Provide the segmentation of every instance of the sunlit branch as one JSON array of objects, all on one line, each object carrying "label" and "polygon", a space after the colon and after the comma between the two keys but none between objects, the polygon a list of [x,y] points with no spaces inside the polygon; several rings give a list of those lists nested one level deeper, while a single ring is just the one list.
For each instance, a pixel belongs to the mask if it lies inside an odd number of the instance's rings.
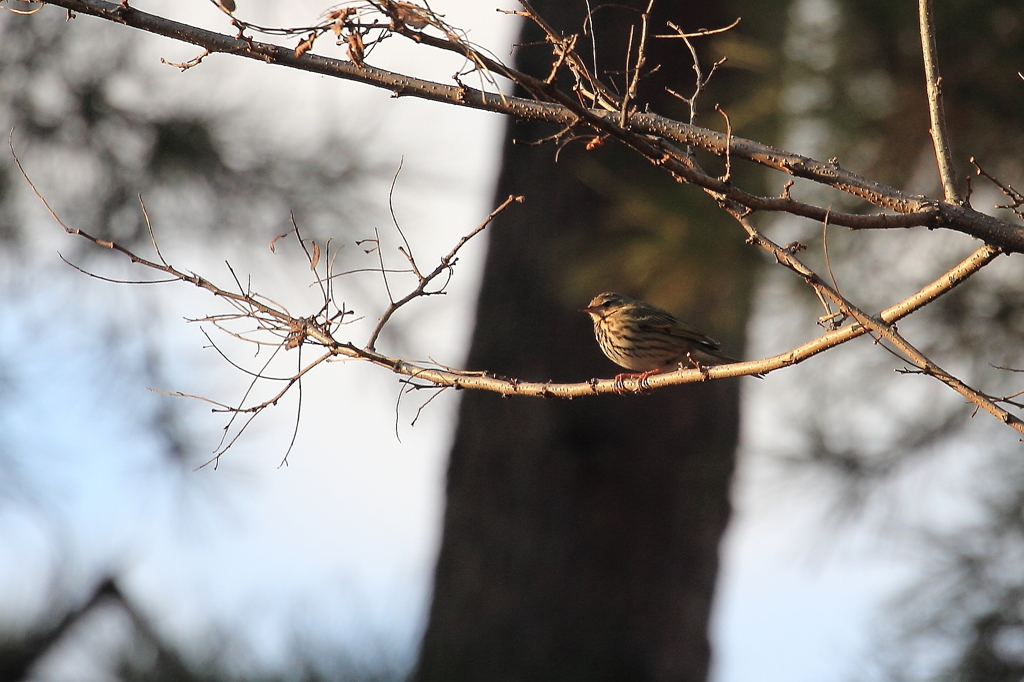
[{"label": "sunlit branch", "polygon": [[[461,34],[423,7],[424,14],[401,14],[391,0],[368,0],[365,6],[391,17],[391,24],[355,23],[350,8],[333,10],[330,22],[314,26],[296,49],[256,41],[243,33],[255,26],[233,19],[240,33],[233,37],[189,26],[103,0],[41,0],[73,11],[89,14],[199,46],[207,53],[221,52],[368,84],[394,93],[557,124],[568,139],[596,135],[615,138],[679,180],[703,188],[745,228],[750,242],[758,245],[810,284],[821,299],[855,322],[772,358],[710,367],[684,368],[639,379],[625,379],[625,388],[630,391],[767,372],[804,361],[825,350],[865,334],[882,339],[920,372],[936,378],[1023,434],[1024,423],[997,404],[1017,405],[1008,398],[993,398],[963,383],[930,360],[898,333],[893,323],[954,288],[1003,252],[1024,252],[1024,228],[983,214],[960,202],[951,175],[944,175],[945,202],[907,193],[827,163],[733,136],[729,123],[724,134],[651,114],[632,111],[630,105],[640,75],[647,33],[644,25],[637,62],[628,71],[624,98],[614,97],[575,53],[575,36],[559,36],[524,2],[524,14],[543,28],[555,52],[550,78],[539,79],[506,66],[467,42]],[[519,197],[510,197],[475,228],[466,234],[429,274],[423,275],[406,240],[400,249],[418,283],[406,296],[392,295],[378,235],[375,243],[389,301],[363,347],[339,336],[347,309],[331,314],[333,269],[328,258],[326,278],[319,275],[320,245],[308,249],[295,224],[293,230],[324,298],[319,311],[301,318],[242,284],[231,270],[237,291],[227,290],[198,275],[172,266],[160,253],[147,214],[146,221],[159,262],[143,258],[112,241],[98,238],[63,224],[28,177],[15,154],[15,160],[29,184],[64,231],[125,255],[131,262],[201,288],[228,303],[237,312],[232,317],[209,316],[217,327],[241,340],[275,347],[274,353],[314,345],[323,349],[316,361],[300,367],[270,399],[254,405],[244,405],[263,371],[255,373],[242,401],[229,409],[233,419],[247,413],[247,421],[210,462],[215,462],[260,411],[278,402],[306,373],[329,359],[343,358],[372,363],[416,381],[409,386],[486,390],[508,395],[569,398],[623,391],[623,382],[611,378],[574,383],[535,382],[407,360],[378,353],[375,342],[396,311],[413,300],[443,292],[444,287],[427,289],[443,273],[450,274],[460,248]],[[875,317],[865,313],[794,256],[794,252],[762,236],[749,218],[754,211],[783,212],[853,229],[882,229],[921,226],[950,228],[985,240],[987,244],[930,285]],[[494,85],[492,74],[501,74],[523,88],[533,99],[438,83],[380,69],[364,63],[373,44],[394,33],[432,47],[462,53]],[[843,191],[893,213],[877,215],[845,213],[793,199],[788,183],[779,197],[758,196],[733,185],[730,170],[738,158]],[[314,39],[330,30],[348,37],[349,62],[313,54]],[[705,149],[728,160],[724,178],[707,173],[679,145]],[[940,169],[948,155],[941,118],[932,118]],[[572,93],[559,89],[555,75],[564,65],[573,73],[577,83]],[[221,322],[251,319],[262,336],[228,330]],[[929,99],[941,115],[936,72]],[[442,30],[443,39],[422,32],[430,27]],[[282,35],[293,35],[296,29],[282,30]]]},{"label": "sunlit branch", "polygon": [[[895,326],[869,315],[842,296],[786,249],[763,236],[753,225],[740,207],[726,204],[726,208],[741,224],[750,236],[751,240],[772,254],[780,263],[800,276],[818,292],[837,306],[842,313],[853,319],[868,332],[873,332],[893,345],[905,359],[912,363],[923,373],[934,377],[965,397],[972,403],[988,412],[1024,435],[1024,422],[998,405],[991,397],[969,386],[934,363],[897,332]],[[979,267],[987,262],[985,253],[978,258]]]},{"label": "sunlit branch", "polygon": [[955,172],[953,168],[943,105],[942,80],[938,69],[934,17],[931,0],[919,0],[919,20],[928,100],[929,104],[930,130],[939,172],[943,187],[945,199],[948,203],[962,204],[962,198],[956,184]]}]

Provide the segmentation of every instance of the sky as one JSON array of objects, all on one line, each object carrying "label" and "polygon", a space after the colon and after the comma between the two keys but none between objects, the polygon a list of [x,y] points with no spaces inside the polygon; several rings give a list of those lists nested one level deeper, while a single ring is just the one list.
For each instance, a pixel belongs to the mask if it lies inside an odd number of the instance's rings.
[{"label": "sky", "polygon": [[[288,666],[296,646],[324,653],[342,644],[361,665],[411,662],[427,606],[443,506],[444,472],[457,406],[455,393],[441,394],[411,426],[422,397],[413,395],[398,403],[400,385],[388,372],[356,363],[331,363],[305,380],[301,426],[287,466],[280,466],[295,420],[294,402],[263,414],[214,471],[171,462],[148,426],[166,403],[138,380],[152,341],[159,350],[159,388],[231,401],[247,384],[207,347],[198,325],[183,321],[212,312],[209,297],[181,286],[139,289],[87,279],[60,263],[55,253],[70,239],[54,225],[32,233],[28,268],[0,275],[7,294],[0,301],[0,360],[19,399],[0,411],[7,470],[0,470],[0,585],[0,609],[12,627],[25,627],[54,593],[80,600],[90,577],[117,570],[129,595],[182,649],[202,655],[221,632],[232,631],[256,671]],[[850,679],[858,670],[884,606],[920,569],[896,543],[874,532],[887,522],[884,513],[837,530],[828,521],[830,490],[805,485],[758,447],[769,432],[785,438],[785,421],[771,406],[811,368],[744,384],[744,440],[734,494],[736,517],[726,536],[713,621],[714,682],[826,682]],[[394,194],[395,211],[419,259],[433,261],[490,212],[503,124],[499,117],[376,92],[364,86],[217,56],[184,73],[159,63],[192,58],[195,48],[143,36],[138,55],[149,93],[164,105],[226,107],[245,100],[244,125],[280,144],[310,145],[327,126],[374,132],[376,154],[384,165],[403,169]],[[457,366],[465,354],[485,243],[481,240],[466,247],[448,294],[398,314],[406,332],[381,346]],[[237,272],[256,273],[257,286],[298,306],[313,300],[299,253],[286,245],[276,253],[246,244],[223,242],[206,249],[175,241],[172,223],[163,227],[165,256],[188,269],[226,279],[225,258]],[[76,635],[73,644],[36,671],[38,679],[57,679],[74,669],[79,679],[105,679],[94,641],[116,642],[127,626],[110,613]],[[474,26],[470,39],[505,55],[518,27],[515,20],[476,0],[431,3],[453,25]],[[319,13],[321,4],[239,0],[240,10],[264,25],[302,24]],[[381,67],[415,64],[416,71],[445,81],[459,62],[434,62],[429,52],[396,42],[374,58]],[[134,6],[227,32],[224,19],[210,3],[136,0]],[[189,442],[213,451],[223,422],[206,404],[179,405]],[[351,299],[358,312],[377,310],[385,292],[372,275],[356,284]],[[752,354],[771,352],[770,318],[751,322]],[[392,226],[382,209],[362,227],[367,237]],[[379,207],[387,205],[387,185],[368,188]],[[123,275],[131,271],[111,259],[104,274]],[[365,335],[374,318],[370,312],[351,332]],[[112,326],[118,353],[108,351]],[[32,220],[47,225],[38,206]]]}]

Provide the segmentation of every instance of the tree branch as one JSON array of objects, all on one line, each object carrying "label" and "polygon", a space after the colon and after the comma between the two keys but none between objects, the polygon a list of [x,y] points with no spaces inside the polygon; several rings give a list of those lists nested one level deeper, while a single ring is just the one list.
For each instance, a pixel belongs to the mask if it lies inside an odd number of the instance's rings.
[{"label": "tree branch", "polygon": [[[892,323],[943,295],[1003,252],[1024,252],[1024,228],[993,218],[959,203],[951,177],[944,176],[946,202],[907,193],[822,162],[753,142],[645,113],[588,107],[553,83],[513,70],[482,54],[445,27],[445,39],[423,36],[393,17],[392,24],[338,24],[352,13],[342,13],[332,20],[339,30],[390,32],[465,54],[478,67],[503,73],[538,99],[532,100],[418,79],[369,66],[349,48],[353,61],[336,60],[311,53],[313,41],[326,26],[315,26],[296,50],[256,41],[243,34],[251,26],[237,21],[240,35],[233,37],[193,27],[135,10],[126,1],[116,4],[100,0],[40,0],[51,4],[194,44],[210,52],[222,52],[360,82],[406,95],[559,124],[564,127],[584,126],[617,139],[682,181],[700,186],[736,218],[755,242],[858,323],[832,332],[774,358],[694,369],[684,368],[640,380],[626,380],[625,387],[638,392],[650,388],[765,372],[794,364],[858,336],[871,332],[888,341],[922,372],[935,377],[1023,434],[1024,422],[997,405],[994,400],[944,371],[899,335]],[[874,318],[863,312],[785,249],[760,234],[748,217],[752,211],[780,211],[859,229],[923,226],[952,228],[989,242],[933,284]],[[289,349],[308,344],[323,346],[328,355],[366,361],[438,387],[471,388],[513,395],[567,398],[622,391],[623,384],[613,378],[576,383],[526,382],[487,373],[413,363],[376,352],[374,341],[397,308],[428,293],[425,286],[447,269],[463,243],[486,226],[490,217],[457,244],[430,275],[422,276],[410,254],[406,253],[420,284],[408,295],[392,302],[378,321],[365,348],[335,337],[348,310],[330,316],[330,294],[324,289],[324,306],[312,316],[300,318],[249,289],[230,292],[195,274],[179,270],[160,257],[160,263],[148,260],[117,244],[68,227],[50,210],[52,216],[67,232],[123,254],[133,262],[205,289],[235,307],[239,315],[257,321],[257,332],[271,334],[277,347]],[[740,158],[792,175],[830,186],[897,214],[865,215],[838,212],[792,199],[788,185],[780,197],[760,197],[733,186],[729,180],[708,174],[676,144],[699,147],[732,160]],[[548,32],[559,63],[583,64],[573,53],[572,42]],[[944,123],[932,117],[937,157],[948,161],[948,147],[944,147]],[[231,408],[234,413],[256,412],[279,400],[308,368],[304,368],[273,399],[251,408]],[[305,253],[315,273],[319,251]],[[595,93],[603,92],[596,78],[585,83]],[[387,4],[382,0],[370,3],[378,11]],[[24,175],[45,206],[46,201]],[[309,368],[327,359],[323,354]],[[576,67],[577,79],[587,77]]]},{"label": "tree branch", "polygon": [[[782,211],[820,221],[827,213],[831,224],[859,229],[881,229],[920,226],[948,228],[959,231],[1011,252],[1024,252],[1024,228],[953,203],[930,200],[923,196],[906,193],[825,162],[648,113],[631,113],[625,127],[618,125],[619,111],[587,108],[552,86],[503,66],[500,71],[534,93],[542,92],[555,103],[490,93],[461,85],[455,86],[407,76],[363,64],[320,56],[308,51],[298,55],[294,49],[256,41],[246,36],[234,37],[183,24],[105,0],[40,0],[72,11],[87,14],[202,47],[211,52],[220,52],[355,81],[391,91],[397,96],[410,96],[566,126],[584,123],[611,134],[682,180],[716,192],[753,210]],[[722,157],[741,158],[793,176],[825,184],[902,215],[869,215],[840,213],[787,198],[757,197],[710,175],[692,172],[680,152],[664,141],[701,147]],[[491,58],[472,52],[475,60],[491,69],[499,65]],[[461,43],[457,50],[465,54],[469,47]],[[431,45],[442,39],[431,38]],[[652,135],[664,140],[650,140]]]},{"label": "tree branch", "polygon": [[[202,288],[234,305],[246,317],[258,319],[260,331],[271,333],[280,340],[277,344],[291,349],[307,342],[324,347],[331,355],[370,362],[399,374],[425,381],[438,387],[485,390],[507,395],[568,398],[622,392],[623,386],[615,379],[595,379],[573,383],[533,382],[498,376],[487,372],[424,366],[335,339],[331,329],[340,326],[328,317],[325,306],[320,314],[303,318],[295,317],[283,309],[259,301],[260,294],[250,291],[236,293],[221,288],[205,278],[181,270],[162,260],[158,263],[139,256],[114,242],[97,238],[83,231],[65,225],[34,186],[15,154],[15,160],[24,177],[54,219],[66,232],[125,255],[131,262],[169,275],[174,279]],[[672,385],[762,373],[799,363],[827,349],[873,330],[891,336],[896,333],[889,327],[878,323],[833,291],[814,273],[786,250],[760,235],[737,204],[725,206],[744,226],[753,240],[773,254],[779,261],[819,288],[847,314],[854,317],[861,324],[834,331],[788,352],[770,358],[695,369],[685,368],[651,376],[642,384],[636,378],[624,380],[625,389],[636,392]],[[986,245],[927,287],[882,313],[883,322],[888,323],[902,318],[957,286],[996,257],[1000,250]],[[1021,421],[995,405],[983,395],[947,374],[925,358],[922,368],[938,377],[1008,424],[1020,430]],[[483,228],[479,226],[452,249],[453,254],[473,234]],[[260,404],[261,409],[283,397],[283,390],[271,400]],[[234,413],[255,412],[252,408],[240,407],[230,409]],[[897,341],[911,353],[917,351],[899,337]],[[291,387],[298,375],[286,380]],[[326,358],[321,357],[312,364],[318,364]]]},{"label": "tree branch", "polygon": [[939,172],[944,191],[945,200],[952,204],[962,204],[963,200],[956,185],[955,172],[953,168],[944,115],[941,77],[938,69],[934,17],[931,0],[919,0],[919,19],[931,125],[930,130]]},{"label": "tree branch", "polygon": [[[871,331],[889,342],[923,373],[934,377],[965,397],[972,403],[983,409],[1024,435],[1024,422],[998,405],[991,397],[969,386],[944,370],[928,358],[899,334],[894,326],[870,316],[842,296],[786,249],[776,244],[759,233],[739,206],[726,204],[726,208],[746,229],[752,240],[773,254],[780,263],[805,279],[818,293],[832,302],[846,315],[852,318],[867,331]],[[985,254],[979,254],[979,261],[985,261]]]}]

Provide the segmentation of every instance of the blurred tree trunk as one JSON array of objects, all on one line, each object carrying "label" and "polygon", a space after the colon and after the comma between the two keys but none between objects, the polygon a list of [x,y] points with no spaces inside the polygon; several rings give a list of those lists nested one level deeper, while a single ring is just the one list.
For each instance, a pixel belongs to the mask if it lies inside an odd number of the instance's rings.
[{"label": "blurred tree trunk", "polygon": [[[420,681],[499,680],[706,680],[709,661],[707,627],[718,565],[718,546],[730,514],[729,487],[737,441],[739,380],[682,386],[645,395],[564,401],[504,398],[483,392],[465,393],[448,473],[447,507],[431,611],[416,675]],[[577,311],[602,289],[616,289],[676,308],[739,354],[750,283],[748,252],[736,228],[716,216],[713,203],[693,188],[684,188],[612,143],[588,152],[580,140],[561,147],[528,144],[558,131],[530,123],[509,125],[497,195],[523,194],[527,202],[504,214],[493,228],[468,366],[531,380],[579,381],[620,371],[599,353],[588,317]],[[693,90],[692,63],[681,41],[653,41],[647,62],[663,68],[645,83],[648,102],[658,111],[685,116],[663,89]],[[639,12],[607,9],[594,13],[601,69],[622,71],[630,24],[638,22]],[[666,19],[691,29],[729,24],[735,17],[724,4],[677,0],[659,3],[651,33],[664,33]],[[582,32],[584,2],[536,2],[539,12],[566,34]],[[527,25],[517,63],[531,73],[547,75],[551,53],[534,27]],[[705,212],[698,224],[686,215]],[[718,99],[702,103],[708,112]]]}]

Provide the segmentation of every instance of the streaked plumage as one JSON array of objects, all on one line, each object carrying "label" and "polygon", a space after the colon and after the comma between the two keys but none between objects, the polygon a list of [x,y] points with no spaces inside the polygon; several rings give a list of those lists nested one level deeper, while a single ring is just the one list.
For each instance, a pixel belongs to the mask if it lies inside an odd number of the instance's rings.
[{"label": "streaked plumage", "polygon": [[678,319],[665,310],[618,293],[608,292],[596,296],[582,312],[588,313],[593,320],[595,336],[601,349],[607,357],[620,366],[633,371],[652,374],[662,370],[675,370],[680,363],[685,367],[731,363],[737,361],[720,352],[720,344],[696,328]]}]

